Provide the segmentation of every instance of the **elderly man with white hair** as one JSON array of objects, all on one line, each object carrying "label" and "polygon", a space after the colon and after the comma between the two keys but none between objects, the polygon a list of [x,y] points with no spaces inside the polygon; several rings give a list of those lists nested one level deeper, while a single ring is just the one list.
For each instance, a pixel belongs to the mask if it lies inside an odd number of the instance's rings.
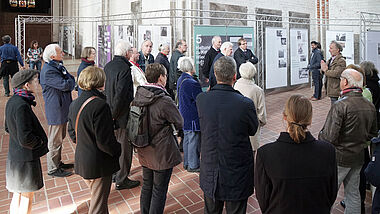
[{"label": "elderly man with white hair", "polygon": [[214,72],[214,65],[217,60],[223,56],[227,56],[231,57],[233,53],[233,44],[230,42],[224,42],[221,46],[220,50],[222,51],[215,56],[217,57],[215,57],[210,70],[209,77],[210,89],[217,84],[216,78]]},{"label": "elderly man with white hair", "polygon": [[255,84],[254,77],[257,72],[255,66],[251,62],[248,62],[241,64],[239,70],[241,77],[234,85],[234,89],[238,90],[243,95],[251,99],[254,103],[256,110],[256,112],[259,122],[258,130],[254,136],[250,136],[250,140],[254,154],[256,150],[257,150],[259,146],[260,134],[260,128],[266,124],[266,112],[264,92],[259,86]]},{"label": "elderly man with white hair", "polygon": [[128,139],[126,128],[130,106],[134,96],[131,69],[132,65],[129,61],[133,53],[131,45],[127,41],[121,40],[116,44],[114,59],[107,63],[104,69],[106,76],[105,92],[107,97],[107,102],[110,106],[113,118],[115,122],[115,133],[117,141],[121,144],[121,155],[119,160],[120,168],[115,177],[116,187],[117,190],[126,189],[130,189],[139,186],[140,182],[131,180],[128,177],[131,168],[133,149]]},{"label": "elderly man with white hair", "polygon": [[201,69],[201,72],[204,76],[207,82],[209,81],[209,73],[212,66],[214,60],[217,54],[220,53],[220,49],[222,44],[222,40],[220,36],[214,36],[212,39],[212,45],[208,51],[207,52],[204,59],[204,63]]},{"label": "elderly man with white hair", "polygon": [[202,92],[201,86],[198,80],[193,76],[195,73],[195,69],[193,61],[190,57],[181,57],[178,61],[178,69],[183,72],[179,78],[177,82],[177,91],[179,110],[184,120],[184,138],[183,142],[184,164],[184,168],[189,172],[200,172],[200,129],[198,111],[197,113],[196,99],[197,95]]},{"label": "elderly man with white hair", "polygon": [[40,75],[40,81],[43,91],[43,96],[45,103],[45,112],[48,124],[48,147],[49,151],[47,154],[47,161],[48,175],[56,177],[64,177],[72,175],[72,172],[66,171],[64,169],[73,168],[74,164],[64,164],[61,160],[61,153],[63,140],[66,135],[69,107],[72,101],[71,93],[75,86],[75,79],[66,69],[63,65],[63,58],[64,54],[58,44],[49,44],[45,49],[43,55],[43,59],[45,62]]},{"label": "elderly man with white hair", "polygon": [[324,125],[319,135],[319,139],[329,142],[335,146],[338,169],[338,188],[343,182],[345,198],[344,198],[346,207],[344,212],[347,214],[361,213],[361,199],[359,191],[360,171],[364,161],[364,148],[367,142],[373,137],[377,136],[376,110],[373,104],[362,96],[363,79],[363,75],[359,72],[353,69],[345,69],[340,76],[340,93],[341,97],[336,102],[332,104]]}]

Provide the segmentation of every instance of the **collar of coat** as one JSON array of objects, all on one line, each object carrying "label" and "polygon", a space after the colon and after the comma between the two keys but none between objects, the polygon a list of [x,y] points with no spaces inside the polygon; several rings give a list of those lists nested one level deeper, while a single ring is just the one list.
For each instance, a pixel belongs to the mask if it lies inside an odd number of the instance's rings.
[{"label": "collar of coat", "polygon": [[[336,55],[336,56],[332,62],[332,64],[336,63],[340,58],[345,58],[341,55],[343,54],[340,54]],[[330,62],[333,58],[332,56],[329,60],[329,64]]]},{"label": "collar of coat", "polygon": [[231,85],[225,84],[218,84],[211,88],[211,91],[216,90],[230,91],[233,92],[240,94],[241,94],[240,92],[234,89]]},{"label": "collar of coat", "polygon": [[[291,143],[298,144],[289,136],[291,135],[287,132],[281,132],[279,138],[276,140],[279,142]],[[300,143],[310,143],[314,141],[315,141],[315,139],[308,130],[306,133],[306,138],[301,141]]]},{"label": "collar of coat", "polygon": [[115,55],[113,59],[114,60],[121,60],[128,64],[129,67],[133,66],[132,65],[127,58],[122,56],[116,55]]}]

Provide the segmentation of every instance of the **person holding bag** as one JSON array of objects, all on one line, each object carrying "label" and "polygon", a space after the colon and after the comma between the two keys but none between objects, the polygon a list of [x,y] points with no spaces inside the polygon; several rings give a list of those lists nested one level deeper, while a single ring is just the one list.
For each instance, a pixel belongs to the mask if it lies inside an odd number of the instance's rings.
[{"label": "person holding bag", "polygon": [[68,131],[70,136],[74,143],[77,143],[75,154],[75,173],[83,177],[85,182],[89,187],[91,191],[91,199],[89,213],[108,213],[108,208],[107,204],[112,182],[112,174],[120,169],[119,162],[119,157],[121,153],[121,149],[120,145],[116,140],[113,129],[113,123],[111,111],[109,106],[106,102],[106,97],[102,92],[104,89],[106,76],[103,70],[94,66],[90,66],[82,71],[78,79],[78,85],[83,91],[80,97],[72,102],[69,109],[69,122]]}]

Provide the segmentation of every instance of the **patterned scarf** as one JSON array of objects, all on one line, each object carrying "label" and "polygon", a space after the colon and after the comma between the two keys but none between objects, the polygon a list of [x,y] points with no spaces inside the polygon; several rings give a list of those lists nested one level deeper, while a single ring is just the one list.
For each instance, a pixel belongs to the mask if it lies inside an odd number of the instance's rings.
[{"label": "patterned scarf", "polygon": [[35,96],[30,92],[24,89],[16,89],[15,87],[14,91],[14,95],[20,96],[25,98],[31,102],[34,107],[36,104],[37,103],[33,100],[35,100]]},{"label": "patterned scarf", "polygon": [[347,88],[341,91],[340,94],[342,96],[347,93],[350,92],[357,92],[361,94],[363,92],[362,88],[356,87],[350,87],[352,88]]}]

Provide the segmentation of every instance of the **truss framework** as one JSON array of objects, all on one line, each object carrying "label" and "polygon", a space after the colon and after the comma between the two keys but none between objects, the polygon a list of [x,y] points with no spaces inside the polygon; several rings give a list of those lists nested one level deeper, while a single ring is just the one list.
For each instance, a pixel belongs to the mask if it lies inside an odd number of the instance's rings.
[{"label": "truss framework", "polygon": [[[46,16],[39,16],[19,15],[15,20],[15,27],[16,43],[23,57],[26,55],[25,36],[26,28],[28,24],[50,24],[69,25],[80,28],[73,23],[83,23],[102,24],[106,23],[112,25],[120,21],[130,21],[134,26],[136,36],[137,34],[137,27],[140,20],[170,19],[174,29],[179,21],[190,20],[190,24],[198,23],[202,20],[223,20],[228,26],[235,21],[247,21],[247,26],[254,26],[255,36],[256,52],[259,59],[258,67],[258,85],[265,89],[265,64],[264,60],[265,54],[265,37],[264,33],[267,26],[280,26],[286,28],[289,36],[290,26],[301,27],[308,25],[309,29],[313,29],[319,36],[319,38],[324,38],[326,30],[333,26],[352,27],[356,27],[360,26],[360,61],[365,60],[365,46],[366,32],[370,29],[380,29],[380,14],[370,13],[360,13],[360,19],[324,19],[306,18],[283,16],[266,14],[233,12],[190,9],[171,9],[169,10],[159,10],[134,13],[116,14],[116,15],[92,17],[68,17]],[[173,35],[174,40],[179,37],[174,30]],[[189,26],[190,32],[192,32],[192,26]],[[323,45],[327,41],[321,41]],[[241,19],[241,17],[246,17],[246,19]],[[194,54],[191,50],[189,54]]]}]

